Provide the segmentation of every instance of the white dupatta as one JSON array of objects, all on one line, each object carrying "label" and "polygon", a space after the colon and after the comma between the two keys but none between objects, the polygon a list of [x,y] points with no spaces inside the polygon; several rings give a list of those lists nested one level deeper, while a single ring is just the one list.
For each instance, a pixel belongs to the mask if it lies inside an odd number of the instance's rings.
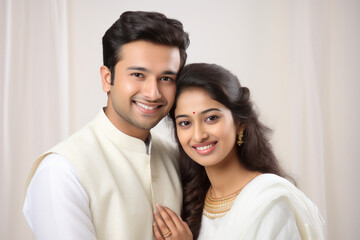
[{"label": "white dupatta", "polygon": [[282,239],[275,236],[268,236],[265,238],[258,232],[258,228],[262,222],[263,218],[270,209],[277,203],[285,199],[288,203],[295,216],[296,226],[302,240],[324,240],[324,221],[315,205],[297,188],[291,183],[285,179],[273,174],[262,174],[250,182],[241,192],[236,199],[232,208],[220,221],[217,230],[213,232],[212,239],[232,239],[241,240],[268,239]]}]

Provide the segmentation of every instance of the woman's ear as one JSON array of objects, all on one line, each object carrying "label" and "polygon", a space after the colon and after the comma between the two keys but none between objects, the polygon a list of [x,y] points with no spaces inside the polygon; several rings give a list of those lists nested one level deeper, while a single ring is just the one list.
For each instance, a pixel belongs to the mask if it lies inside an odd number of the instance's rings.
[{"label": "woman's ear", "polygon": [[238,133],[242,131],[243,132],[244,131],[246,127],[245,123],[241,123],[240,121],[237,121],[236,126],[236,132]]}]

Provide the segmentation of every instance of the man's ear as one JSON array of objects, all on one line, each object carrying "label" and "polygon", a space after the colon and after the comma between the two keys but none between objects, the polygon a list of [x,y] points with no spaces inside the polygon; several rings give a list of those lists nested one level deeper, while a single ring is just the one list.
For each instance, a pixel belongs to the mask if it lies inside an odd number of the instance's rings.
[{"label": "man's ear", "polygon": [[104,92],[110,92],[111,86],[111,71],[105,66],[101,66],[100,69],[100,73],[101,77],[102,87]]}]

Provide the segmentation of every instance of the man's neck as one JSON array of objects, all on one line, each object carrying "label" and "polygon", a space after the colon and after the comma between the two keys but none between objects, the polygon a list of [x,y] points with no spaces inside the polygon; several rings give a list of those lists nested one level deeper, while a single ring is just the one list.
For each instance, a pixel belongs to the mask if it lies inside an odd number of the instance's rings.
[{"label": "man's neck", "polygon": [[127,135],[132,137],[137,138],[145,142],[149,136],[150,130],[137,128],[137,127],[131,124],[130,123],[111,111],[110,112],[106,106],[103,110],[105,114],[110,121],[118,130]]}]

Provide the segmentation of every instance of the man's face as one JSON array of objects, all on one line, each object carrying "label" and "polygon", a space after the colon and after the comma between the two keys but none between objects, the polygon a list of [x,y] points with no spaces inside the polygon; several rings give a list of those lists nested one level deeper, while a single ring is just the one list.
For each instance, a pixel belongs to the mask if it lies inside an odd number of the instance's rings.
[{"label": "man's face", "polygon": [[120,60],[115,67],[115,76],[113,86],[109,85],[111,76],[102,74],[103,80],[103,88],[108,94],[108,104],[106,113],[111,122],[120,130],[128,135],[142,138],[138,135],[148,134],[149,130],[157,124],[169,111],[173,104],[176,88],[175,82],[180,65],[180,56],[178,48],[150,43],[145,41],[135,41],[122,46],[120,56]]}]

